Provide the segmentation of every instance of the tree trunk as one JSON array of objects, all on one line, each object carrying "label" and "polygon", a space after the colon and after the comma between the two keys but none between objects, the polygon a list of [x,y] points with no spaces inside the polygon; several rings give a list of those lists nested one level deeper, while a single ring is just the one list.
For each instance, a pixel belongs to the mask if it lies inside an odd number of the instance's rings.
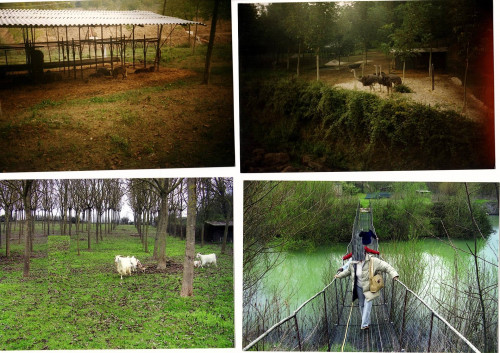
[{"label": "tree trunk", "polygon": [[88,236],[88,250],[91,250],[91,208],[88,208],[87,226]]},{"label": "tree trunk", "polygon": [[161,200],[160,212],[158,225],[157,230],[158,253],[158,262],[157,269],[166,269],[166,244],[168,221],[168,193],[162,192],[160,196]]},{"label": "tree trunk", "polygon": [[201,246],[202,248],[205,244],[204,233],[205,235],[205,219],[202,220],[202,224],[201,241]]},{"label": "tree trunk", "polygon": [[[6,207],[5,212],[5,232],[6,242],[5,240],[6,246],[6,256],[7,258],[10,257],[10,216],[12,212],[9,207]],[[0,237],[1,239],[1,235]]]},{"label": "tree trunk", "polygon": [[300,73],[300,57],[301,43],[299,43],[297,59],[297,78],[299,77]]},{"label": "tree trunk", "polygon": [[144,248],[146,253],[148,253],[149,252],[148,247],[148,231],[150,219],[150,213],[148,210],[147,217],[147,222],[145,231],[144,242]]},{"label": "tree trunk", "polygon": [[204,84],[209,84],[211,65],[211,56],[212,54],[215,37],[217,17],[218,17],[218,12],[219,0],[215,0],[214,3],[214,7],[212,19],[210,35],[207,50],[205,68],[203,83]]},{"label": "tree trunk", "polygon": [[196,179],[192,178],[188,178],[188,201],[187,218],[186,241],[184,264],[182,288],[181,291],[181,297],[192,296],[193,294],[194,262],[195,248],[195,238],[196,216]]},{"label": "tree trunk", "polygon": [[28,233],[25,237],[24,262],[23,277],[28,277],[30,269],[31,244],[32,229],[30,224],[32,216],[31,213],[31,200],[32,188],[34,181],[32,180],[23,181],[24,186],[23,191],[23,196],[24,208],[26,211],[26,224]]},{"label": "tree trunk", "polygon": [[77,241],[77,254],[79,257],[80,253],[79,238],[79,225],[80,221],[79,210],[75,210],[76,216],[76,228],[75,233]]},{"label": "tree trunk", "polygon": [[319,48],[317,48],[316,53],[316,68],[317,76],[317,80],[318,82],[320,78],[319,67]]}]

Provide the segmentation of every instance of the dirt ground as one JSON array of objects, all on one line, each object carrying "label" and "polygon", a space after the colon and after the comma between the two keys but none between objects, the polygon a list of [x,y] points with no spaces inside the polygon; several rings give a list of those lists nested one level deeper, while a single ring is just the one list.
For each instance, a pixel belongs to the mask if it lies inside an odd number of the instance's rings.
[{"label": "dirt ground", "polygon": [[161,67],[159,72],[135,74],[131,73],[125,79],[108,77],[88,78],[93,69],[86,70],[83,80],[65,77],[62,81],[44,84],[26,84],[7,87],[0,85],[1,98],[0,135],[0,165],[3,172],[128,169],[230,166],[234,164],[234,139],[232,93],[232,86],[230,78],[215,77],[209,86],[201,85],[201,74],[190,70]]},{"label": "dirt ground", "polygon": [[[430,105],[439,109],[448,109],[462,112],[463,102],[463,88],[460,81],[448,74],[440,72],[435,72],[435,79],[434,90],[431,89],[431,79],[426,71],[418,70],[406,70],[403,83],[411,89],[413,93],[396,93],[398,96],[407,98],[420,103]],[[354,57],[349,63],[343,62],[338,66],[338,61],[334,60],[320,69],[320,79],[325,82],[338,87],[370,92],[370,88],[364,86],[354,78],[354,73],[346,66],[355,62],[362,62],[361,58]],[[480,121],[485,120],[489,109],[478,99],[468,91],[467,100],[468,108],[466,114],[471,120]],[[388,69],[389,63],[383,54],[373,53],[369,53],[368,60],[364,74],[371,74],[375,73],[375,69],[374,65],[381,65],[384,72],[389,73]],[[388,97],[387,89],[376,84],[372,92],[381,97]],[[309,69],[304,73],[308,79],[316,79],[316,71]],[[396,74],[403,78],[403,70],[391,70],[391,73]],[[361,68],[356,70],[356,75],[361,77]]]}]

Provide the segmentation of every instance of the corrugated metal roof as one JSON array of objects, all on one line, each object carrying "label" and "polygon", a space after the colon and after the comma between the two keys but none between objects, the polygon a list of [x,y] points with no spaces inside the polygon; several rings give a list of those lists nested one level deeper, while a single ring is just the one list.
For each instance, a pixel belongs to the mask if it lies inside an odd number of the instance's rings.
[{"label": "corrugated metal roof", "polygon": [[148,11],[117,11],[85,10],[49,10],[27,9],[0,9],[0,27],[51,27],[68,26],[72,27],[83,26],[92,26],[129,25],[155,25],[178,24],[182,25],[187,24],[203,24],[199,22],[190,21],[168,16],[164,16]]}]

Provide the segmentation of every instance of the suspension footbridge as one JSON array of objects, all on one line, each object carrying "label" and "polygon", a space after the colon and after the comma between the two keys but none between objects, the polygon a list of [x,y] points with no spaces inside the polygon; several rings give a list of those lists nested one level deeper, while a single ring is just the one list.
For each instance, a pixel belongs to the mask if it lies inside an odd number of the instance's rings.
[{"label": "suspension footbridge", "polygon": [[[410,352],[480,352],[474,345],[421,298],[398,279],[392,280],[383,274],[385,287],[381,289],[381,296],[374,301],[372,308],[370,329],[360,331],[361,319],[357,301],[353,305],[350,278],[334,279],[323,289],[301,305],[290,315],[273,325],[246,346],[243,350],[288,351],[331,351]],[[352,239],[348,247],[348,253],[365,248],[359,235],[361,230],[374,232],[372,208],[362,208],[358,205],[353,227]],[[378,250],[378,241],[374,241],[372,249]]]}]

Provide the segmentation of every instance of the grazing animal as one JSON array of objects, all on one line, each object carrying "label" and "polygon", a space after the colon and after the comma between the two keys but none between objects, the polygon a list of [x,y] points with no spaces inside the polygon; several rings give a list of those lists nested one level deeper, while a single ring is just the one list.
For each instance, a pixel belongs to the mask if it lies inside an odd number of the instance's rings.
[{"label": "grazing animal", "polygon": [[373,88],[373,85],[378,82],[378,77],[375,75],[367,75],[359,77],[356,76],[356,72],[354,68],[350,71],[354,73],[354,78],[363,84],[363,86],[369,86],[370,88],[370,92]]},{"label": "grazing animal", "polygon": [[110,76],[112,75],[111,70],[105,67],[100,67],[102,68],[98,68],[96,72],[96,73],[101,75],[97,77],[106,76]]},{"label": "grazing animal", "polygon": [[125,67],[124,66],[120,66],[113,69],[113,71],[112,76],[113,74],[113,78],[117,78],[120,74],[122,75],[122,79],[125,79],[127,76],[127,71]]},{"label": "grazing animal", "polygon": [[150,66],[149,68],[142,68],[136,69],[134,73],[136,74],[141,73],[145,73],[154,72],[155,68],[154,66]]},{"label": "grazing animal", "polygon": [[216,256],[214,253],[206,255],[201,255],[203,254],[199,253],[196,256],[196,258],[199,258],[201,262],[201,267],[202,267],[207,264],[211,264],[211,263],[215,264],[216,267],[217,265],[216,260]]},{"label": "grazing animal", "polygon": [[194,263],[194,267],[197,268],[201,266],[201,262],[197,260],[195,260]]},{"label": "grazing animal", "polygon": [[131,275],[132,265],[130,258],[121,256],[122,255],[118,255],[116,256],[115,257],[115,262],[117,270],[121,277],[121,279],[123,279],[123,275]]}]

